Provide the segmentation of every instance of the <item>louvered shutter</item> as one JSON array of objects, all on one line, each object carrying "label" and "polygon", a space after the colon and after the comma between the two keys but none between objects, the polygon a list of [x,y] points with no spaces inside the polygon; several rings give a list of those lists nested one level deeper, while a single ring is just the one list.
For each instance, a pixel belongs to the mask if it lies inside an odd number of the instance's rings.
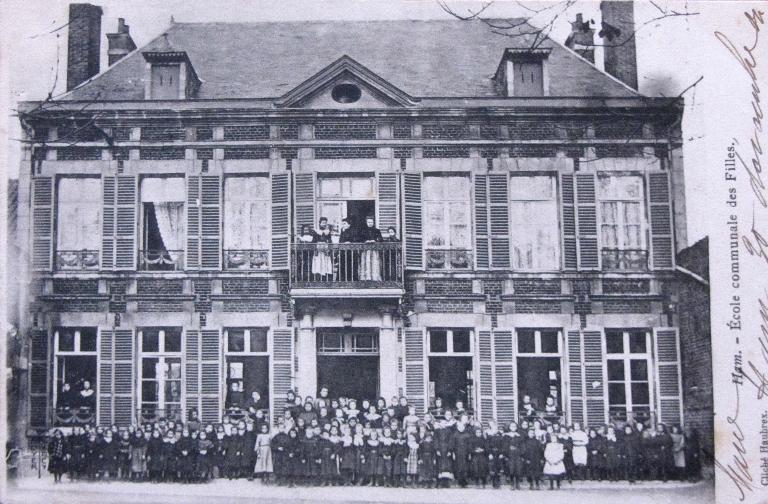
[{"label": "louvered shutter", "polygon": [[490,264],[492,268],[499,269],[508,269],[510,265],[509,213],[508,173],[488,175],[489,191],[490,229],[491,259]]},{"label": "louvered shutter", "polygon": [[594,173],[577,173],[575,177],[576,185],[576,211],[578,254],[578,269],[583,270],[600,269],[600,256],[597,233],[596,182]]},{"label": "louvered shutter", "polygon": [[426,399],[426,369],[427,369],[425,353],[425,333],[424,329],[417,329],[409,328],[405,330],[404,344],[405,362],[405,394],[408,398],[410,404],[416,407],[418,414],[423,414],[427,408]]},{"label": "louvered shutter", "polygon": [[604,377],[605,364],[602,332],[598,330],[586,330],[582,334],[583,338],[584,376],[587,425],[591,427],[606,424],[606,417],[605,392],[607,388]]},{"label": "louvered shutter", "polygon": [[216,423],[220,421],[221,403],[221,385],[222,381],[221,372],[221,338],[219,330],[204,329],[200,331],[200,408],[199,412],[201,421],[205,423]]},{"label": "louvered shutter", "polygon": [[487,269],[489,266],[489,241],[488,218],[488,191],[487,187],[488,181],[488,175],[474,174],[474,181],[475,221],[475,264],[477,269]]},{"label": "louvered shutter", "polygon": [[422,210],[422,173],[404,173],[404,198],[405,228],[404,241],[406,250],[405,253],[406,257],[405,264],[407,269],[424,270],[424,264]]},{"label": "louvered shutter", "polygon": [[570,418],[569,423],[580,422],[582,426],[586,425],[585,418],[584,369],[584,359],[582,353],[581,331],[577,330],[572,330],[567,332],[567,353],[568,359],[569,395],[569,408]]},{"label": "louvered shutter", "polygon": [[507,425],[516,418],[514,352],[512,331],[506,330],[493,330],[493,339],[494,383],[495,383],[494,394],[496,402],[496,411],[495,416],[500,425]]},{"label": "louvered shutter", "polygon": [[655,328],[654,332],[655,352],[655,373],[656,381],[658,421],[669,425],[682,423],[680,347],[677,328]]},{"label": "louvered shutter", "polygon": [[482,329],[477,332],[479,370],[478,377],[479,401],[479,416],[482,421],[486,423],[495,417],[494,399],[492,341],[492,330]]},{"label": "louvered shutter", "polygon": [[117,176],[116,181],[117,191],[115,213],[116,217],[115,246],[115,269],[122,270],[135,270],[137,262],[136,257],[137,250],[136,243],[136,237],[137,227],[136,222],[137,200],[137,176]]},{"label": "louvered shutter", "polygon": [[398,226],[398,172],[379,172],[377,175],[378,181],[377,185],[378,193],[378,201],[377,210],[378,214],[377,221],[377,225],[383,234],[386,235],[386,231],[390,226],[395,228],[398,236],[403,236]]},{"label": "louvered shutter", "polygon": [[194,175],[187,176],[187,242],[185,254],[186,260],[186,269],[191,270],[195,270],[200,269],[201,260],[200,258],[201,230],[200,228],[202,209],[200,190],[200,176]]},{"label": "louvered shutter", "polygon": [[289,197],[290,181],[289,174],[285,173],[276,173],[271,175],[271,221],[272,231],[271,254],[271,267],[274,269],[288,269],[289,263]]},{"label": "louvered shutter", "polygon": [[104,270],[113,270],[115,266],[116,223],[117,204],[116,201],[116,177],[112,176],[104,176],[102,179],[102,199],[103,203],[102,214],[102,227],[101,268]]},{"label": "louvered shutter", "polygon": [[192,409],[197,410],[199,416],[201,412],[200,399],[200,331],[196,330],[186,330],[185,335],[185,384],[186,410],[187,416]]},{"label": "louvered shutter", "polygon": [[53,253],[53,177],[34,177],[32,187],[33,191],[32,198],[32,230],[33,234],[32,249],[32,265],[34,270],[51,270],[53,263],[52,259]]},{"label": "louvered shutter", "polygon": [[285,408],[285,399],[287,392],[293,389],[293,375],[294,337],[293,328],[285,327],[283,328],[272,328],[272,357],[271,361],[272,369],[272,374],[271,378],[272,386],[270,396],[272,416],[272,423],[276,424],[277,420],[283,416]]},{"label": "louvered shutter", "polygon": [[674,269],[674,243],[673,238],[669,172],[649,172],[648,177],[648,194],[649,218],[651,242],[651,265],[653,269]]},{"label": "louvered shutter", "polygon": [[134,345],[133,330],[127,329],[114,329],[114,348],[113,400],[114,404],[113,423],[124,426],[131,424],[133,419],[134,360],[133,356]]},{"label": "louvered shutter", "polygon": [[577,270],[578,264],[575,209],[574,188],[574,175],[571,173],[560,173],[561,212],[563,240],[563,254],[564,268],[568,270]]},{"label": "louvered shutter", "polygon": [[48,332],[43,330],[33,330],[31,333],[29,375],[29,424],[31,428],[44,429],[49,425],[50,370],[51,362],[49,345],[50,339]]},{"label": "louvered shutter", "polygon": [[114,379],[113,375],[114,363],[114,332],[109,329],[101,329],[99,332],[99,368],[98,373],[97,388],[99,400],[98,423],[103,426],[110,426],[113,422],[113,385]]},{"label": "louvered shutter", "polygon": [[317,225],[315,217],[315,173],[297,173],[294,175],[295,201],[295,227],[294,232],[298,235],[303,225],[309,225],[314,229]]}]

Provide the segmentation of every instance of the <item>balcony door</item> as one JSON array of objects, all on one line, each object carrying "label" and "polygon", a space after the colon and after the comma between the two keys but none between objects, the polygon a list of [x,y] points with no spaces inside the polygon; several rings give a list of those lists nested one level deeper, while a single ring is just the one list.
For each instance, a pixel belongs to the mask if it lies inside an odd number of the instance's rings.
[{"label": "balcony door", "polygon": [[366,216],[376,216],[376,204],[375,179],[373,175],[365,174],[345,174],[341,177],[334,174],[320,174],[318,179],[317,218],[326,217],[337,233],[340,228],[342,219],[347,218],[353,231],[358,231],[364,228]]}]

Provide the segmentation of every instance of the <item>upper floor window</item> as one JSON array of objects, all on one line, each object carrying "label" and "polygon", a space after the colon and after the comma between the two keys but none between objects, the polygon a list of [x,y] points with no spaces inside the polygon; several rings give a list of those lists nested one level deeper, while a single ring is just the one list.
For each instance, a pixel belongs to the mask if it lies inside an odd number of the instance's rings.
[{"label": "upper floor window", "polygon": [[101,237],[100,219],[101,213],[101,181],[97,178],[76,178],[69,177],[58,180],[57,203],[57,269],[62,270],[73,270],[96,269],[99,265],[99,253]]},{"label": "upper floor window", "polygon": [[143,270],[163,271],[181,269],[185,235],[184,207],[185,185],[184,177],[147,177],[141,181],[142,227],[142,243],[141,266]]},{"label": "upper floor window", "polygon": [[601,230],[603,267],[607,269],[640,270],[647,268],[647,245],[646,241],[643,179],[641,175],[601,174],[598,178],[598,197],[600,201]]},{"label": "upper floor window", "polygon": [[271,189],[269,176],[234,176],[225,178],[224,185],[224,237],[225,265],[227,269],[258,269],[268,267],[271,238]]},{"label": "upper floor window", "polygon": [[151,70],[151,95],[152,99],[180,99],[180,64],[165,65],[159,64],[153,64]]},{"label": "upper floor window", "polygon": [[560,265],[559,248],[560,240],[556,180],[553,175],[515,175],[511,177],[510,188],[511,207],[510,211],[511,231],[512,266],[516,270],[558,270]]},{"label": "upper floor window", "polygon": [[426,175],[424,179],[423,195],[425,218],[425,246],[427,257],[427,267],[432,268],[463,269],[470,268],[472,264],[471,213],[471,196],[469,175]]}]

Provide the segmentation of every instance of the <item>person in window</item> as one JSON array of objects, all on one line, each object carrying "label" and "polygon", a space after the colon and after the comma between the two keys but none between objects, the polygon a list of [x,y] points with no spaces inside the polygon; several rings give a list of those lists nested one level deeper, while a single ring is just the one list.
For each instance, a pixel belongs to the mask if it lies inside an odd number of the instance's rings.
[{"label": "person in window", "polygon": [[[359,259],[357,254],[354,250],[341,249],[338,260],[339,262],[339,276],[342,281],[356,281],[358,276],[357,274]],[[341,231],[339,235],[339,244],[345,244],[354,243],[358,242],[358,235],[351,226],[348,219],[344,218],[341,222]]]},{"label": "person in window", "polygon": [[[370,281],[381,281],[381,263],[380,252],[377,250],[367,250],[363,251],[360,268],[360,279]],[[376,228],[373,216],[368,216],[366,219],[366,227],[360,232],[360,241],[368,244],[372,244],[383,240],[380,230]]]},{"label": "person in window", "polygon": [[530,421],[534,419],[536,415],[536,411],[534,406],[531,401],[531,397],[528,395],[523,395],[523,403],[521,408],[522,412],[522,416],[527,420]]},{"label": "person in window", "polygon": [[61,412],[67,412],[74,406],[73,402],[73,392],[69,383],[64,383],[58,396],[57,403],[57,409]]},{"label": "person in window", "polygon": [[327,280],[329,276],[333,274],[333,266],[329,250],[327,245],[332,243],[331,227],[327,222],[327,218],[321,217],[319,224],[319,233],[314,231],[312,242],[317,244],[317,249],[314,254],[312,260],[312,271],[313,275],[319,276],[321,280]]},{"label": "person in window", "polygon": [[265,405],[263,401],[259,392],[254,390],[251,393],[250,397],[244,402],[244,407],[247,411],[250,418],[255,418],[257,411],[264,408]]},{"label": "person in window", "polygon": [[559,419],[559,411],[554,397],[550,395],[546,398],[545,409],[545,419],[549,422],[556,423]]},{"label": "person in window", "polygon": [[90,411],[94,411],[96,398],[95,392],[91,387],[90,381],[86,380],[83,383],[83,387],[79,393],[79,404],[81,408],[86,408]]},{"label": "person in window", "polygon": [[[397,280],[396,270],[397,266],[397,258],[396,254],[397,252],[395,248],[387,248],[381,253],[383,254],[382,261],[383,279],[387,281]],[[383,239],[384,242],[391,243],[396,243],[400,241],[397,236],[396,229],[391,226],[387,230],[386,236]]]},{"label": "person in window", "polygon": [[240,381],[233,381],[230,386],[230,389],[227,398],[227,403],[229,408],[240,408],[243,404],[243,394],[242,385]]}]

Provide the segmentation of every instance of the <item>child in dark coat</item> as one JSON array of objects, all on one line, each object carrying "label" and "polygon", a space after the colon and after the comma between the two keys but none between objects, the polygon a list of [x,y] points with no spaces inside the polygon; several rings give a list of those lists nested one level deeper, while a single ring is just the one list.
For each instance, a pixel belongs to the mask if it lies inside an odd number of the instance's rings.
[{"label": "child in dark coat", "polygon": [[271,441],[271,450],[273,458],[273,463],[276,485],[283,485],[287,483],[289,474],[288,465],[288,450],[290,442],[290,438],[284,427],[284,423],[281,422],[277,432]]},{"label": "child in dark coat", "polygon": [[435,484],[437,475],[436,454],[432,434],[428,431],[425,436],[423,441],[419,444],[418,453],[418,477],[420,485],[427,488],[433,488]]},{"label": "child in dark coat", "polygon": [[162,474],[165,464],[164,443],[159,431],[153,430],[151,438],[147,445],[147,464],[150,481],[154,482],[158,482],[162,479]]},{"label": "child in dark coat", "polygon": [[392,476],[392,481],[394,486],[401,487],[405,485],[408,467],[409,457],[410,450],[405,438],[405,432],[397,429],[395,439],[392,446],[393,463]]},{"label": "child in dark coat", "polygon": [[488,458],[487,441],[483,436],[482,430],[479,427],[475,429],[474,436],[469,442],[471,467],[470,468],[470,473],[476,485],[481,485],[484,489],[488,477],[489,467]]}]

